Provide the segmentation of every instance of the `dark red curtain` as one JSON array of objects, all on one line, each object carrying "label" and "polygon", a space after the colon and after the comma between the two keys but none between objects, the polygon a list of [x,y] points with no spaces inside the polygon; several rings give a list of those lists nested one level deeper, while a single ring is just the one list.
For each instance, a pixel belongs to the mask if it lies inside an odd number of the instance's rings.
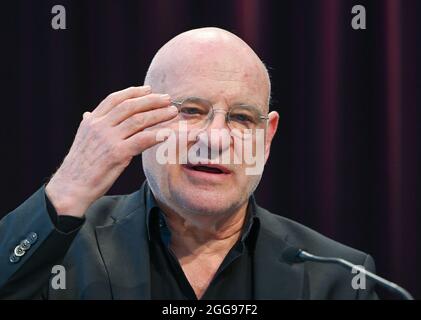
[{"label": "dark red curtain", "polygon": [[[0,217],[13,209],[38,188],[57,167],[69,148],[83,111],[90,110],[108,93],[128,86],[141,84],[148,64],[156,50],[174,35],[191,28],[206,26],[218,26],[230,30],[243,38],[253,47],[270,69],[273,85],[272,108],[281,114],[279,130],[264,177],[257,193],[259,203],[272,211],[303,223],[341,242],[374,255],[379,274],[408,288],[417,298],[421,298],[421,278],[416,271],[421,269],[420,248],[421,236],[416,232],[421,223],[420,191],[421,83],[420,79],[421,29],[417,20],[421,15],[421,1],[417,0],[273,0],[197,1],[193,0],[115,1],[22,1],[1,4],[2,51],[1,124],[1,187]],[[127,193],[136,189],[144,179],[138,157],[114,186],[110,193]],[[51,29],[51,8],[58,3],[67,9],[67,29],[59,31]],[[357,4],[365,6],[367,14],[367,30],[354,30],[351,26],[351,8]]]}]

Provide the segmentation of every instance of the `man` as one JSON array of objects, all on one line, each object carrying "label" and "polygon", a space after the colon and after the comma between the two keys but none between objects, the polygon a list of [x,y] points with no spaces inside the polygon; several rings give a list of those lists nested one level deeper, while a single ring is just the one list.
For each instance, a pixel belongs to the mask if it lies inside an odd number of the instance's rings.
[{"label": "man", "polygon": [[[316,254],[342,257],[374,270],[374,262],[368,255],[335,242],[297,223],[270,213],[256,204],[253,195],[262,174],[246,174],[250,163],[243,162],[215,163],[213,158],[238,155],[238,145],[246,142],[245,133],[252,128],[253,151],[259,152],[257,132],[263,132],[263,157],[267,161],[272,140],[277,128],[279,116],[275,111],[269,112],[270,80],[264,65],[249,46],[233,34],[217,28],[205,28],[188,31],[177,36],[162,47],[151,62],[143,87],[133,87],[111,94],[92,111],[85,113],[70,151],[48,184],[0,222],[0,297],[6,298],[91,299],[370,299],[376,297],[370,282],[365,289],[355,290],[351,286],[353,274],[333,265],[303,264],[290,264],[282,258],[283,250],[289,246],[303,247]],[[183,130],[179,124],[184,121],[188,137],[187,152],[200,145],[210,152],[195,163],[187,156],[187,162],[163,163],[157,157],[164,142],[156,137],[161,129],[170,129],[177,133],[175,143],[180,142]],[[142,153],[143,167],[147,179],[139,191],[127,196],[103,196],[134,157]],[[49,283],[54,265],[63,265],[65,272],[65,289]],[[224,134],[210,139],[211,131],[230,132],[229,143],[222,143]],[[181,147],[176,149],[178,160],[183,152]]]}]

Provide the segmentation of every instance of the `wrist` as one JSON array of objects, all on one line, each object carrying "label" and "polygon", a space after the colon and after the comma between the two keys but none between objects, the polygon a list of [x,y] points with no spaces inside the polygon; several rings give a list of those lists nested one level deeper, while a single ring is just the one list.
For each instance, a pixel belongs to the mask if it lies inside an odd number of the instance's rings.
[{"label": "wrist", "polygon": [[46,195],[55,209],[58,216],[64,215],[78,217],[80,218],[83,217],[86,211],[92,202],[88,200],[85,193],[81,190],[73,189],[67,185],[62,186],[58,185],[53,179],[45,186],[45,191]]}]

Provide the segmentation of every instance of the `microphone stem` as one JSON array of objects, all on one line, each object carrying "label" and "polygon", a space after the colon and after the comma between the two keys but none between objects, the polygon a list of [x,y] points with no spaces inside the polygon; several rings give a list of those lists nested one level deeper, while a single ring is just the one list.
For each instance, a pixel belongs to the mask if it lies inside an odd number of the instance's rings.
[{"label": "microphone stem", "polygon": [[384,288],[388,290],[396,293],[403,297],[403,299],[408,300],[414,300],[411,294],[406,290],[398,285],[379,276],[371,272],[360,266],[350,263],[350,262],[340,258],[326,257],[322,257],[313,255],[303,250],[299,250],[298,257],[305,261],[311,261],[323,263],[333,263],[338,264],[350,270],[357,270],[376,282],[376,283],[381,285]]}]

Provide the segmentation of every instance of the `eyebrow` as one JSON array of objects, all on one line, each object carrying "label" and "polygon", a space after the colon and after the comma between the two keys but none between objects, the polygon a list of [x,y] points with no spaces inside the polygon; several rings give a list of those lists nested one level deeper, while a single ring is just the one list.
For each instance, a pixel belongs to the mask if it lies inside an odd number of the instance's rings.
[{"label": "eyebrow", "polygon": [[[215,104],[210,101],[210,100],[200,97],[196,96],[184,96],[186,97],[181,97],[174,99],[172,99],[173,102],[180,103],[185,100],[188,99],[195,99],[207,101],[213,106]],[[251,104],[242,102],[239,102],[229,105],[229,108],[236,106],[241,106],[250,107],[259,110],[263,115],[263,110],[258,106],[260,105]]]}]

